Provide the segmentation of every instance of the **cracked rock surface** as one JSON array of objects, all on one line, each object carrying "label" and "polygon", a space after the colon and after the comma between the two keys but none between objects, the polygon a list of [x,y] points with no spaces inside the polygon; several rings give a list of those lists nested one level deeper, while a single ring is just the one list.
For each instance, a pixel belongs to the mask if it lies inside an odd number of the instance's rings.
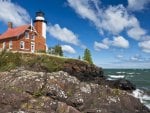
[{"label": "cracked rock surface", "polygon": [[109,87],[109,85],[103,84],[99,84],[92,82],[81,81],[77,77],[62,71],[50,73],[44,72],[37,72],[26,70],[22,68],[18,68],[7,72],[1,72],[0,75],[0,113],[150,113],[150,112],[146,107],[141,104],[139,100],[133,97],[128,92],[118,89]]}]

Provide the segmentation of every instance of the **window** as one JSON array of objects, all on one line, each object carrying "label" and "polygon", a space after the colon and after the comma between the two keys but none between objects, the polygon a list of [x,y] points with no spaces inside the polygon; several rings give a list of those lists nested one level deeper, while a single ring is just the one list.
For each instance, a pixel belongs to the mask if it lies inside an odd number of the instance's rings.
[{"label": "window", "polygon": [[31,40],[34,40],[35,39],[35,35],[33,33],[31,36]]},{"label": "window", "polygon": [[9,49],[12,49],[12,41],[9,41]]},{"label": "window", "polygon": [[24,49],[24,42],[22,40],[20,43],[20,49]]},{"label": "window", "polygon": [[6,42],[3,42],[3,49],[7,48],[6,47]]},{"label": "window", "polygon": [[25,32],[25,38],[29,39],[29,33],[27,32]]}]

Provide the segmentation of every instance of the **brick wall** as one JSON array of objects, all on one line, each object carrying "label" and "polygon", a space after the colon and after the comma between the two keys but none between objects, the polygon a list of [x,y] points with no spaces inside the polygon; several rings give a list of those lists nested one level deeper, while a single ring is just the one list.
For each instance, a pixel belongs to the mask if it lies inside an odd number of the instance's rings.
[{"label": "brick wall", "polygon": [[[29,38],[27,38],[26,39],[25,34],[20,35],[19,37],[15,37],[6,39],[0,40],[0,47],[2,50],[3,46],[3,42],[7,43],[6,44],[6,49],[8,49],[11,51],[20,51],[31,52],[31,42],[34,42],[35,44],[35,52],[41,51],[45,51],[46,50],[45,39],[39,35],[32,32],[29,33]],[[25,47],[24,45],[24,49],[21,49],[20,46],[20,42],[23,41],[24,41]],[[9,41],[12,41],[12,49],[9,49],[9,45]],[[31,39],[31,35],[34,34],[35,34],[35,36],[34,40]]]}]

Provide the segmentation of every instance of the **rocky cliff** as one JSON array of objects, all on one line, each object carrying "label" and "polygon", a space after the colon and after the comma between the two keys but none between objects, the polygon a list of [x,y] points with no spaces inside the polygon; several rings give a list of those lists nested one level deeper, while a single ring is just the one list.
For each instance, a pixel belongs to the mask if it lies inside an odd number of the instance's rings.
[{"label": "rocky cliff", "polygon": [[[50,72],[38,72],[26,70],[25,68],[20,68],[14,69],[10,71],[0,73],[0,113],[150,113],[150,111],[141,104],[139,100],[135,98],[128,92],[114,88],[110,88],[108,84],[100,84],[92,82],[88,82],[88,79],[84,80],[76,75],[77,74],[71,70],[78,70],[81,75],[86,76],[87,74],[80,73],[79,68],[74,65],[76,67],[70,68],[64,68],[69,72],[73,74],[73,76],[67,72],[61,71],[49,73]],[[102,75],[100,78],[104,78]],[[92,67],[89,68],[93,70]],[[98,71],[94,73],[99,73]]]},{"label": "rocky cliff", "polygon": [[127,80],[122,79],[114,81],[108,81],[106,77],[103,74],[103,70],[95,65],[91,65],[86,62],[78,60],[73,59],[61,58],[59,57],[40,54],[28,54],[18,53],[2,52],[0,55],[0,113],[150,113],[150,111],[137,99],[132,96],[131,95],[132,90],[135,90],[135,86]]}]

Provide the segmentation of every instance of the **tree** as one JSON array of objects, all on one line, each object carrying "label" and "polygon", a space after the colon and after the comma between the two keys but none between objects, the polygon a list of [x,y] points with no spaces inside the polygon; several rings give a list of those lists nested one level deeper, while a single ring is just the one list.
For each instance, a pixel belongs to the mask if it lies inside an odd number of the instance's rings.
[{"label": "tree", "polygon": [[63,56],[63,54],[62,47],[59,45],[57,45],[53,47],[49,47],[48,52],[50,54],[56,55]]},{"label": "tree", "polygon": [[48,53],[51,54],[55,54],[54,47],[49,47],[48,49]]},{"label": "tree", "polygon": [[78,57],[79,60],[81,60],[80,54]]},{"label": "tree", "polygon": [[54,48],[54,54],[56,55],[63,56],[63,54],[62,47],[60,45],[56,45]]},{"label": "tree", "polygon": [[93,64],[92,58],[91,55],[90,50],[86,48],[84,52],[83,60],[87,61],[88,62],[91,64]]}]

